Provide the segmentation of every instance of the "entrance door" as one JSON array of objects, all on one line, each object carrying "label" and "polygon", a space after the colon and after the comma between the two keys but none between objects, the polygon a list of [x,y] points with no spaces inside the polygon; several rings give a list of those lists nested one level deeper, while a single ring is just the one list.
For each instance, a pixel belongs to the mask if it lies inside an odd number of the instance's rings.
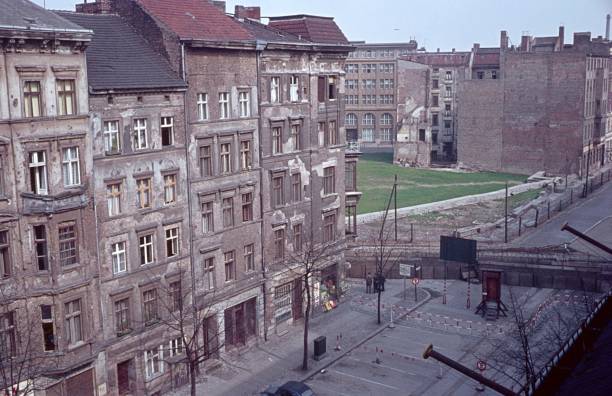
[{"label": "entrance door", "polygon": [[492,276],[488,276],[486,279],[487,301],[498,301],[499,299],[499,278]]},{"label": "entrance door", "polygon": [[130,360],[117,364],[117,371],[118,393],[120,395],[127,395],[131,393],[130,378],[129,379],[130,373],[130,365],[131,361]]},{"label": "entrance door", "polygon": [[292,306],[293,320],[297,320],[303,317],[303,313],[302,290],[302,280],[303,279],[299,278],[294,281],[293,290],[293,297]]},{"label": "entrance door", "polygon": [[236,328],[235,340],[236,344],[246,344],[245,329],[245,324],[246,326],[245,320],[244,307],[241,305],[236,309],[235,314],[235,330]]}]

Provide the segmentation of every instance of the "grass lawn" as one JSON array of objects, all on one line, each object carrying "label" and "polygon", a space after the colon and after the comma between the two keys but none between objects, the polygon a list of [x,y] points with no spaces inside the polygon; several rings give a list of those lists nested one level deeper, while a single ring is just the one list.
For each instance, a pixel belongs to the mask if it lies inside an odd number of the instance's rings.
[{"label": "grass lawn", "polygon": [[410,168],[403,168],[392,164],[392,153],[382,153],[380,154],[363,154],[358,163],[358,188],[363,194],[358,207],[358,213],[366,213],[385,210],[393,185],[394,174],[398,175],[398,187],[397,202],[398,208],[408,206],[439,201],[469,195],[495,191],[503,188],[507,181],[510,185],[521,184],[527,177],[522,175],[486,172],[463,173]]}]

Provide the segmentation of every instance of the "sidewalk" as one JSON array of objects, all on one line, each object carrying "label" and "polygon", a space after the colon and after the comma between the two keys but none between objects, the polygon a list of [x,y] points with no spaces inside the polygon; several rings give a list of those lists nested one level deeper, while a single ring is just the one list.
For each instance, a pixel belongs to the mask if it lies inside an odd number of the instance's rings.
[{"label": "sidewalk", "polygon": [[[376,294],[365,294],[365,281],[359,279],[349,280],[350,289],[345,295],[336,309],[326,313],[316,313],[310,322],[309,343],[309,372],[301,371],[303,340],[302,323],[291,326],[288,333],[282,336],[270,335],[267,342],[262,341],[247,352],[230,360],[224,359],[221,367],[198,379],[198,394],[215,395],[257,395],[271,384],[281,384],[289,380],[300,380],[325,367],[348,351],[351,346],[357,345],[387,326],[390,320],[390,308],[393,308],[394,318],[406,313],[415,306],[413,286],[408,284],[407,299],[403,300],[404,283],[399,280],[388,280],[385,285],[386,289],[381,295],[381,325],[376,324]],[[327,356],[318,362],[312,359],[314,339],[322,335],[327,337]],[[189,387],[185,386],[170,394],[177,396],[189,394]],[[425,291],[419,291],[418,298],[420,304],[430,297]],[[335,350],[337,338],[341,334],[340,351]]]}]

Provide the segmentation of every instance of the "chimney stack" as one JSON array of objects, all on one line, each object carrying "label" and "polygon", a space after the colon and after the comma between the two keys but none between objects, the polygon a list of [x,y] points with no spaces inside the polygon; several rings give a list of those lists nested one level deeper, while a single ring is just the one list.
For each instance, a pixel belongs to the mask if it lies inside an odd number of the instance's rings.
[{"label": "chimney stack", "polygon": [[93,14],[109,14],[112,10],[112,0],[97,0],[92,3],[88,3],[87,0],[84,0],[84,3],[75,5],[75,11],[80,13]]},{"label": "chimney stack", "polygon": [[503,30],[502,29],[500,36],[500,47],[503,51],[504,50],[508,49],[508,40],[507,31]]},{"label": "chimney stack", "polygon": [[221,0],[212,0],[211,3],[222,12],[225,14],[226,12],[226,2]]},{"label": "chimney stack", "polygon": [[253,20],[260,21],[261,17],[261,10],[259,6],[247,7],[240,5],[236,5],[234,14],[236,18],[243,19],[249,19]]},{"label": "chimney stack", "polygon": [[559,50],[562,50],[564,46],[564,26],[559,26],[558,35]]},{"label": "chimney stack", "polygon": [[530,50],[530,38],[532,37],[525,35],[524,34],[521,38],[521,42],[520,47],[521,51],[525,52],[529,52]]},{"label": "chimney stack", "polygon": [[610,38],[610,18],[611,18],[610,14],[607,14],[606,19],[606,32],[605,36],[606,40],[609,40]]}]

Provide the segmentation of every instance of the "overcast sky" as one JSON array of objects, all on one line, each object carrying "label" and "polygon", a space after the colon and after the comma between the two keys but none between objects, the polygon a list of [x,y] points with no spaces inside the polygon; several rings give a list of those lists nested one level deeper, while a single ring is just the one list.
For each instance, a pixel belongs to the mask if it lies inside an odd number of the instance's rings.
[{"label": "overcast sky", "polygon": [[[612,0],[439,0],[435,1],[417,0],[264,0],[237,1],[227,1],[227,11],[232,13],[235,4],[261,6],[263,16],[304,13],[333,16],[349,40],[365,40],[371,42],[390,42],[407,41],[413,38],[430,51],[451,49],[468,50],[475,41],[484,46],[497,46],[499,42],[499,30],[509,31],[511,43],[518,44],[524,31],[532,35],[545,36],[556,35],[560,24],[565,25],[566,43],[572,42],[572,33],[578,31],[590,31],[593,36],[605,35],[605,15],[612,12]],[[41,5],[46,1],[47,8],[74,10],[74,4],[84,0],[33,0]]]}]

